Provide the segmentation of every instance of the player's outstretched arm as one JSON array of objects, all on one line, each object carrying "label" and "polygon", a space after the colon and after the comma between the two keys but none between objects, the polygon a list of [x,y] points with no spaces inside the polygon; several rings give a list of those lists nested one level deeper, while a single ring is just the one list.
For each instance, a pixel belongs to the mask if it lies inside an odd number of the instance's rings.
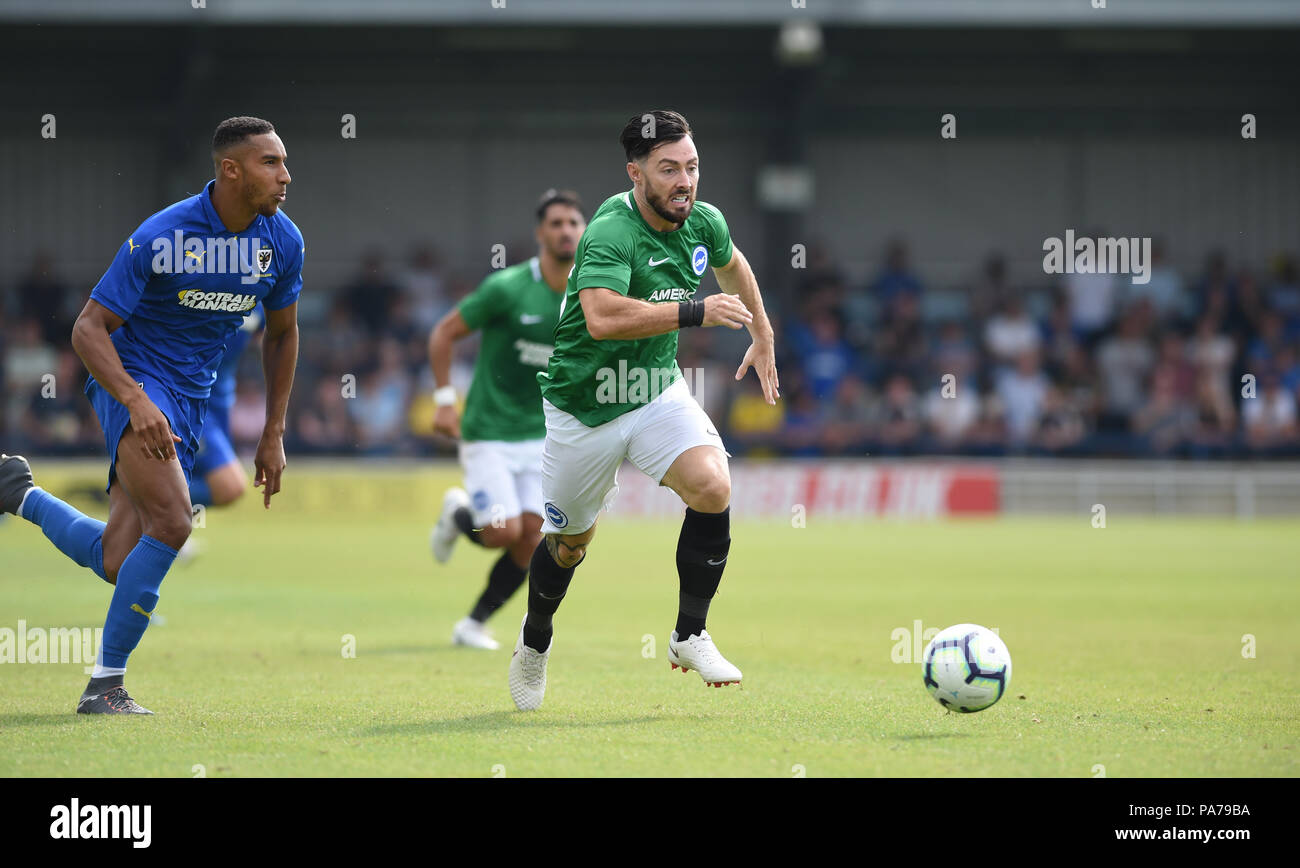
[{"label": "player's outstretched arm", "polygon": [[756,278],[747,260],[738,248],[733,247],[733,255],[726,267],[713,269],[722,291],[739,298],[753,317],[747,325],[753,341],[734,377],[739,381],[747,369],[752,366],[760,380],[765,398],[769,404],[774,404],[779,395],[779,377],[775,366],[773,330],[765,312]]},{"label": "player's outstretched arm", "polygon": [[299,337],[295,302],[280,310],[266,310],[266,327],[262,349],[267,398],[265,426],[256,451],[254,485],[263,487],[264,507],[269,509],[271,497],[281,490],[281,476],[286,464],[283,442],[288,402],[292,386],[298,353]]},{"label": "player's outstretched arm", "polygon": [[130,412],[131,427],[139,436],[143,453],[148,458],[166,460],[176,458],[174,443],[182,440],[172,432],[166,416],[153,403],[125,369],[110,337],[112,332],[123,325],[124,319],[91,298],[87,303],[74,324],[71,340],[72,346],[96,381]]},{"label": "player's outstretched arm", "polygon": [[436,324],[429,337],[428,348],[431,369],[438,388],[434,394],[435,407],[434,428],[436,432],[456,438],[460,438],[460,423],[453,390],[450,383],[450,374],[453,344],[472,333],[459,310],[454,308]]},{"label": "player's outstretched arm", "polygon": [[[594,287],[583,289],[578,293],[588,330],[594,340],[631,340],[664,334],[681,328],[681,306],[676,304],[653,303],[625,296],[611,289]],[[752,318],[741,302],[732,295],[712,295],[701,301],[684,303],[703,305],[703,321],[695,324],[706,326],[722,325],[735,330],[749,324]]]}]

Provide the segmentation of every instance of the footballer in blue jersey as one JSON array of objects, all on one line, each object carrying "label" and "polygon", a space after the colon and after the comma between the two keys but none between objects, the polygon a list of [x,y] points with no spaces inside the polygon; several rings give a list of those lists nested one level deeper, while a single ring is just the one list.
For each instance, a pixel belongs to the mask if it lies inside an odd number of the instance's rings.
[{"label": "footballer in blue jersey", "polygon": [[108,453],[109,517],[107,523],[88,517],[34,484],[30,466],[22,456],[0,455],[0,508],[37,524],[58,549],[114,586],[93,674],[78,703],[77,713],[149,714],[126,693],[123,683],[128,657],[140,640],[157,606],[161,583],[191,531],[192,507],[187,489],[218,368],[247,314],[261,303],[266,315],[263,355],[268,414],[255,459],[255,485],[263,486],[264,506],[279,489],[285,462],[282,434],[298,351],[297,307],[304,247],[301,232],[280,210],[290,182],[284,145],[269,121],[237,116],[218,125],[211,144],[215,177],[204,190],[149,217],[123,243],[74,325],[71,343],[90,373],[85,390],[103,429]]},{"label": "footballer in blue jersey", "polygon": [[[230,412],[235,400],[237,374],[241,355],[246,346],[261,330],[266,320],[260,304],[245,317],[244,321],[229,341],[209,397],[205,421],[189,485],[191,503],[195,506],[222,506],[232,503],[244,494],[248,486],[247,478],[234,449],[230,428]],[[191,546],[194,542],[192,537],[186,545]]]}]

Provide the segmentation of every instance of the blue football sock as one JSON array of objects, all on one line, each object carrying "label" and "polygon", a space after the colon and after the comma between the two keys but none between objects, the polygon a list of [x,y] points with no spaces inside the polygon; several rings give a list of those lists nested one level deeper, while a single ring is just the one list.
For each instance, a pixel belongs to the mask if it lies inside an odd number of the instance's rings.
[{"label": "blue football sock", "polygon": [[103,667],[124,669],[128,657],[142,637],[158,602],[158,593],[162,581],[177,555],[177,551],[149,536],[143,536],[124,560],[118,572],[117,581],[109,608],[101,641]]},{"label": "blue football sock", "polygon": [[39,526],[50,541],[62,552],[79,565],[90,569],[102,579],[108,580],[103,569],[102,540],[105,523],[84,514],[40,488],[34,488],[25,497],[21,510],[22,517]]},{"label": "blue football sock", "polygon": [[190,497],[192,505],[201,505],[208,506],[212,505],[212,496],[211,489],[206,480],[196,475],[191,482],[189,487]]}]

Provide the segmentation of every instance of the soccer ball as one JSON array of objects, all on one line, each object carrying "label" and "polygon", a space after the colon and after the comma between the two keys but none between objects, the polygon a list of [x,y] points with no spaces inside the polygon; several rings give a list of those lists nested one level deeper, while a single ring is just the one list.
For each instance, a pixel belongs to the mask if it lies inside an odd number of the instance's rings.
[{"label": "soccer ball", "polygon": [[1008,650],[997,634],[983,627],[972,624],[959,624],[940,631],[927,646],[923,656],[923,679],[927,690],[945,708],[965,713],[981,711],[995,704],[1002,696],[1011,681],[1012,663]]}]

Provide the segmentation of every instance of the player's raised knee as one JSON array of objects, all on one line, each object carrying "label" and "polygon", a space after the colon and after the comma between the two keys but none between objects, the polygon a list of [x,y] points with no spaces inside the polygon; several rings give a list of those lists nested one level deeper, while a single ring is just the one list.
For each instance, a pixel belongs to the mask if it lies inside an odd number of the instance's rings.
[{"label": "player's raised knee", "polygon": [[193,520],[192,515],[184,510],[166,510],[150,516],[144,529],[145,534],[174,549],[179,549],[189,537],[193,526]]},{"label": "player's raised knee", "polygon": [[508,521],[502,525],[489,524],[480,531],[480,538],[483,545],[489,548],[503,548],[512,546],[520,540],[521,534],[520,522],[516,519]]},{"label": "player's raised knee", "polygon": [[591,538],[586,534],[574,536],[568,536],[556,534],[547,534],[545,540],[547,548],[556,564],[563,568],[569,568],[577,566],[585,556]]},{"label": "player's raised knee", "polygon": [[212,496],[212,505],[217,506],[227,505],[237,500],[246,493],[248,486],[247,478],[239,467],[235,467],[231,470],[226,470],[222,472],[210,474],[208,481]]},{"label": "player's raised knee", "polygon": [[691,487],[687,505],[698,512],[715,513],[724,511],[729,505],[731,494],[731,487],[729,475],[724,468],[712,468],[707,472],[700,475]]}]

